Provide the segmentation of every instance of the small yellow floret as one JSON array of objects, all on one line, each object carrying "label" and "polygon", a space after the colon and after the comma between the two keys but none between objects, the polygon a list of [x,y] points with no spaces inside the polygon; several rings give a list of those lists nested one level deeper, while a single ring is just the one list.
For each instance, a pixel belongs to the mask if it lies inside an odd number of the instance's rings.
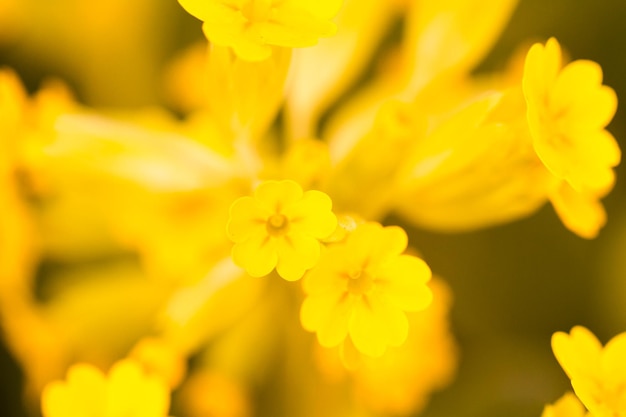
[{"label": "small yellow floret", "polygon": [[308,269],[312,268],[319,260],[321,245],[318,241],[328,236],[334,231],[337,224],[336,216],[331,212],[332,202],[327,195],[319,191],[303,191],[298,184],[290,180],[283,181],[268,181],[261,184],[256,190],[253,197],[248,196],[240,198],[232,204],[227,228],[228,236],[235,244],[232,251],[233,261],[253,276],[260,277],[268,274],[275,268],[280,276],[287,280],[292,281],[300,279]]},{"label": "small yellow floret", "polygon": [[146,375],[137,362],[130,360],[121,360],[114,365],[107,376],[94,366],[87,364],[78,364],[71,367],[68,372],[66,381],[56,381],[47,385],[42,394],[42,412],[44,417],[164,417],[168,415],[169,401],[169,393],[166,383],[157,377]]},{"label": "small yellow floret", "polygon": [[203,30],[208,40],[217,45],[232,47],[237,55],[245,60],[258,61],[269,58],[272,53],[272,46],[295,48],[315,45],[319,38],[333,35],[336,29],[331,20],[341,7],[342,0],[179,0],[180,4],[191,14],[204,22]]},{"label": "small yellow floret", "polygon": [[319,265],[308,273],[303,285],[308,296],[301,307],[301,320],[304,328],[316,333],[321,346],[332,347],[341,344],[349,335],[355,346],[360,352],[373,357],[381,356],[388,346],[399,346],[406,340],[409,325],[404,311],[417,311],[429,306],[432,296],[426,284],[431,276],[430,268],[419,258],[403,254],[408,244],[407,234],[399,227],[383,227],[377,223],[364,223],[347,237],[346,241],[330,247],[324,253]]},{"label": "small yellow floret", "polygon": [[571,330],[570,335],[559,331],[552,336],[552,349],[558,361],[570,379],[575,392],[577,396],[594,417],[626,417],[626,411],[626,358],[626,333],[621,333],[609,341],[607,345],[603,347],[596,337],[584,327],[576,326]]}]

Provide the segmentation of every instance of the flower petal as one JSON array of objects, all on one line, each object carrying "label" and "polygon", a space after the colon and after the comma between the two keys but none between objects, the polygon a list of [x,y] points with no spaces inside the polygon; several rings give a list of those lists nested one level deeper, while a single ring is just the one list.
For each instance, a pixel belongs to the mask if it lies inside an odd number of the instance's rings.
[{"label": "flower petal", "polygon": [[388,345],[397,346],[401,345],[406,339],[408,335],[408,321],[405,314],[397,308],[381,301],[376,297],[366,297],[364,296],[361,301],[355,303],[354,312],[349,323],[349,334],[357,349],[368,356],[375,357],[382,356]]},{"label": "flower petal", "polygon": [[317,333],[319,343],[325,347],[333,347],[339,345],[346,337],[348,333],[348,323],[353,307],[353,299],[345,292],[343,293],[335,293],[319,296],[311,296],[306,298],[302,304],[301,313],[301,323],[306,330]]},{"label": "flower petal", "polygon": [[285,180],[283,181],[267,181],[261,184],[255,191],[254,196],[262,206],[273,213],[283,213],[284,210],[298,201],[303,197],[303,192],[300,186],[292,180]]},{"label": "flower petal", "polygon": [[232,259],[237,265],[245,269],[248,274],[254,277],[261,277],[270,273],[275,267],[278,260],[278,256],[276,246],[276,240],[267,235],[268,234],[264,231],[252,235],[245,241],[237,243],[233,246],[232,253]]},{"label": "flower petal", "polygon": [[416,257],[408,255],[402,255],[384,264],[377,272],[377,277],[375,283],[378,292],[387,299],[395,306],[405,311],[418,311],[427,307],[430,303],[432,299],[432,293],[426,284],[432,275],[430,269],[424,261]]},{"label": "flower petal", "polygon": [[277,240],[278,261],[277,266],[277,272],[283,278],[289,281],[295,281],[299,279],[304,275],[305,271],[315,266],[319,259],[320,255],[320,243],[315,239],[300,233],[291,233]]},{"label": "flower petal", "polygon": [[246,240],[254,233],[258,233],[262,230],[265,230],[265,225],[266,219],[270,216],[271,212],[256,203],[252,197],[245,196],[238,199],[231,205],[230,209],[229,220],[227,226],[228,237],[235,243],[241,242]]},{"label": "flower petal", "polygon": [[308,234],[318,239],[322,239],[328,237],[335,229],[337,225],[337,218],[332,212],[332,202],[329,196],[322,192],[313,190],[304,193],[302,199],[285,210],[285,214],[289,217],[293,225],[303,232]]}]

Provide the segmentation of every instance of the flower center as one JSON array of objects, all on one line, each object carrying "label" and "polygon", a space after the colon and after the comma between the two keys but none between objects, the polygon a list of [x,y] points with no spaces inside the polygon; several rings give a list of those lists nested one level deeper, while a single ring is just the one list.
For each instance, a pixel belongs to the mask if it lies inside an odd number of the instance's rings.
[{"label": "flower center", "polygon": [[272,2],[271,0],[250,0],[242,7],[241,11],[243,15],[250,23],[261,22],[266,21],[268,18],[270,13]]},{"label": "flower center", "polygon": [[272,236],[278,237],[286,234],[289,230],[289,221],[285,215],[281,214],[273,214],[267,219],[266,226],[267,232]]},{"label": "flower center", "polygon": [[367,271],[362,270],[358,270],[349,274],[348,287],[348,291],[354,294],[359,295],[367,293],[373,287],[374,279]]}]

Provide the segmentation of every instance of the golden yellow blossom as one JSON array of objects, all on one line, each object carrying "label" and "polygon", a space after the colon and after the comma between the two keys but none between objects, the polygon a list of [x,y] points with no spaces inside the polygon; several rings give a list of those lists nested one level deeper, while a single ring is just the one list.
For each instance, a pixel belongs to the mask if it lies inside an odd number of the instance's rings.
[{"label": "golden yellow blossom", "polygon": [[537,155],[554,176],[569,186],[557,186],[551,196],[551,200],[566,226],[576,233],[587,238],[594,237],[605,222],[604,210],[597,200],[605,195],[613,187],[615,176],[612,168],[620,162],[621,152],[613,136],[605,129],[615,113],[618,99],[612,89],[602,84],[602,70],[597,63],[586,60],[576,60],[563,67],[561,48],[556,39],[552,38],[544,45],[538,43],[532,46],[526,57],[523,79],[523,89],[527,104],[528,123]]},{"label": "golden yellow blossom", "polygon": [[535,43],[528,53],[525,65],[523,85],[528,108],[528,120],[536,152],[548,169],[557,177],[566,180],[577,190],[604,190],[612,185],[614,175],[611,168],[619,163],[620,151],[614,138],[604,129],[615,113],[618,99],[612,89],[602,84],[602,70],[597,63],[585,60],[577,60],[562,68],[560,47],[556,39],[552,38],[544,45]]},{"label": "golden yellow blossom", "polygon": [[316,264],[320,255],[320,240],[328,236],[334,231],[337,221],[331,210],[332,202],[326,194],[313,190],[304,192],[298,184],[289,180],[282,181],[268,181],[261,184],[256,190],[253,197],[247,196],[239,199],[232,204],[227,228],[229,237],[235,244],[232,251],[232,256],[235,263],[242,267],[252,276],[263,276],[268,274],[275,268],[280,276],[287,280],[292,281],[300,279],[306,271]]},{"label": "golden yellow blossom", "polygon": [[366,223],[359,226],[347,238],[345,242],[328,248],[316,268],[310,271],[303,283],[307,296],[302,306],[301,313],[302,326],[307,330],[316,333],[321,346],[332,347],[341,344],[349,335],[356,348],[364,354],[375,357],[382,355],[388,346],[399,346],[406,340],[409,326],[405,311],[418,311],[426,307],[431,301],[431,293],[426,284],[432,274],[424,261],[416,257],[404,254],[408,241],[406,233],[399,227],[383,227],[377,223]]},{"label": "golden yellow blossom", "polygon": [[179,0],[180,4],[191,14],[204,22],[203,30],[207,38],[216,45],[232,47],[237,55],[246,60],[257,61],[269,58],[272,53],[272,46],[295,48],[315,45],[320,37],[330,36],[336,31],[335,26],[330,20],[338,11],[341,5],[341,0],[323,0],[317,1],[299,0]]},{"label": "golden yellow blossom", "polygon": [[159,378],[145,375],[140,367],[136,362],[129,360],[123,360],[114,365],[107,376],[94,366],[87,364],[78,364],[71,367],[68,372],[66,381],[55,381],[46,386],[42,395],[42,411],[44,417],[164,417],[168,415],[169,401],[169,393],[166,383]]},{"label": "golden yellow blossom", "polygon": [[569,392],[562,396],[559,400],[552,404],[545,407],[540,417],[582,417],[589,416],[584,407],[577,397],[573,393]]},{"label": "golden yellow blossom", "polygon": [[623,388],[626,384],[626,333],[622,333],[614,337],[603,347],[596,337],[587,329],[581,326],[577,326],[571,329],[570,335],[559,331],[552,336],[552,349],[558,361],[570,379],[575,392],[578,397],[594,417],[626,417],[626,393]]}]

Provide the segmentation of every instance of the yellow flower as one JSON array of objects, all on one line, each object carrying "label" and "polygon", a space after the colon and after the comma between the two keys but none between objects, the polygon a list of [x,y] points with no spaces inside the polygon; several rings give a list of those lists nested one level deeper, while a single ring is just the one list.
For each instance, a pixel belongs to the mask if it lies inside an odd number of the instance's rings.
[{"label": "yellow flower", "polygon": [[322,0],[318,1],[304,0],[179,0],[180,4],[191,14],[204,22],[203,30],[208,40],[217,45],[232,47],[237,55],[245,60],[258,61],[269,58],[272,53],[272,46],[295,48],[315,45],[320,37],[331,36],[336,31],[335,26],[330,20],[338,11],[341,5],[341,0]]},{"label": "yellow flower", "polygon": [[611,120],[616,111],[617,99],[614,91],[609,87],[602,85],[602,70],[597,63],[586,60],[577,60],[561,68],[561,49],[556,39],[552,38],[544,45],[534,44],[529,51],[525,63],[523,86],[528,108],[527,116],[535,150],[548,169],[558,178],[567,180],[576,190],[603,190],[612,185],[614,176],[611,168],[618,164],[620,159],[620,151],[614,138],[604,129]]},{"label": "yellow flower", "polygon": [[234,262],[245,269],[250,275],[257,277],[267,275],[275,268],[280,276],[287,280],[292,281],[300,279],[304,273],[318,262],[321,246],[319,240],[328,236],[335,230],[337,219],[331,210],[332,202],[327,195],[319,191],[303,191],[299,185],[293,181],[266,181],[257,188],[253,197],[248,196],[240,198],[232,204],[227,229],[229,238],[235,243],[232,252]]},{"label": "yellow flower", "polygon": [[561,397],[558,401],[553,404],[546,406],[542,412],[541,417],[582,417],[589,416],[584,407],[575,395],[568,392]]},{"label": "yellow flower", "polygon": [[68,372],[66,381],[55,381],[46,386],[42,394],[42,412],[44,417],[162,417],[167,416],[169,405],[169,394],[167,386],[164,381],[156,377],[145,375],[139,365],[131,360],[121,360],[114,365],[107,376],[94,366],[87,364],[78,364],[71,367]]},{"label": "yellow flower", "polygon": [[532,46],[526,57],[523,79],[523,88],[527,106],[527,117],[535,151],[543,163],[557,179],[568,184],[555,187],[550,199],[566,226],[582,237],[593,238],[605,222],[604,208],[597,201],[613,187],[615,176],[612,168],[620,162],[621,152],[614,138],[605,128],[615,114],[618,99],[612,89],[602,84],[602,70],[597,63],[586,60],[577,60],[562,67],[561,47],[555,38],[550,38],[545,45],[539,43]]},{"label": "yellow flower", "polygon": [[603,347],[596,337],[587,329],[576,325],[569,334],[558,332],[552,336],[552,349],[558,361],[570,379],[575,392],[578,397],[594,417],[626,417],[626,393],[623,388],[626,384],[626,333],[622,333],[610,340],[608,344]]},{"label": "yellow flower", "polygon": [[384,227],[374,222],[361,225],[341,243],[328,248],[317,267],[310,271],[304,282],[305,291],[308,295],[301,308],[301,322],[305,329],[316,333],[321,346],[330,347],[340,345],[349,335],[357,350],[369,356],[381,356],[388,346],[399,346],[406,340],[409,326],[405,311],[417,311],[426,308],[431,300],[431,293],[426,284],[432,275],[428,266],[419,258],[402,254],[407,247],[408,237],[400,227]]}]

